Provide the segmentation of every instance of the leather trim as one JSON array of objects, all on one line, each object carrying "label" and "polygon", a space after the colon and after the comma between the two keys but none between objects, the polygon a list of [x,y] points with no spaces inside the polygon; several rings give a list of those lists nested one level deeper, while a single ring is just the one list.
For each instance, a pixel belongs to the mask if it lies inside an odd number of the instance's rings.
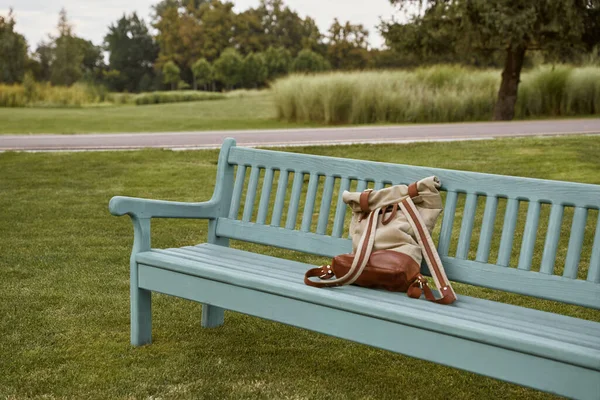
[{"label": "leather trim", "polygon": [[[435,257],[432,249],[422,226],[417,217],[413,208],[407,199],[401,201],[417,229],[420,237],[422,245],[430,262],[429,264],[433,270],[432,273],[434,273],[440,285],[445,288],[450,288],[450,284],[444,277],[440,270],[440,268]],[[456,300],[456,298],[451,288],[446,294],[442,293],[442,288],[438,288],[443,297],[440,299],[436,299],[427,285],[425,280],[422,288],[428,300],[443,304],[449,304]]]},{"label": "leather trim", "polygon": [[370,211],[369,207],[368,200],[370,193],[373,190],[367,189],[361,193],[359,200],[359,203],[361,210],[364,213],[369,213]]},{"label": "leather trim", "polygon": [[412,182],[408,187],[408,195],[412,198],[413,198],[419,195],[417,187],[417,182]]}]

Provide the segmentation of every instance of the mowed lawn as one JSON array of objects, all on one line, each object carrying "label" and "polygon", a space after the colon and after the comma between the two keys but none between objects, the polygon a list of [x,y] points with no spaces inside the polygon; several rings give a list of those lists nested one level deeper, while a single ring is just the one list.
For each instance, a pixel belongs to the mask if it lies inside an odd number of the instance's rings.
[{"label": "mowed lawn", "polygon": [[[218,151],[188,151],[147,150],[128,152],[72,153],[0,153],[0,398],[153,399],[451,399],[548,399],[554,396],[473,374],[229,311],[224,326],[214,329],[200,329],[201,305],[161,294],[153,296],[154,344],[136,349],[129,346],[129,285],[128,262],[132,241],[132,227],[128,217],[111,217],[106,206],[114,194],[185,201],[207,200],[212,194]],[[596,137],[555,138],[417,144],[294,148],[290,151],[495,173],[600,184],[600,140]],[[207,225],[204,221],[156,220],[153,224],[153,247],[184,246],[205,241]],[[600,321],[600,311],[456,284],[457,292]],[[323,258],[301,256],[282,250],[268,250],[271,255],[297,258],[316,265]],[[236,242],[235,247],[265,252],[262,247]],[[567,238],[559,243],[563,254]]]},{"label": "mowed lawn", "polygon": [[277,120],[273,96],[267,92],[263,94],[217,100],[137,106],[129,105],[94,106],[78,108],[0,108],[0,134],[31,134],[51,133],[58,134],[126,132],[150,132],[243,129],[264,129],[315,126],[317,124],[301,124],[289,123]]}]

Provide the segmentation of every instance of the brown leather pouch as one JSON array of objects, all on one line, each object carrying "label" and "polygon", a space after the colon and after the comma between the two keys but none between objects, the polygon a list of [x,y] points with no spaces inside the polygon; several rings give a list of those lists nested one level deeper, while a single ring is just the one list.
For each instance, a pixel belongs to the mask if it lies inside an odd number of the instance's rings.
[{"label": "brown leather pouch", "polygon": [[[420,276],[420,268],[416,261],[406,254],[391,250],[380,250],[372,253],[364,270],[354,284],[365,287],[384,289],[397,292],[407,292],[409,287]],[[331,268],[336,277],[340,278],[344,276],[349,272],[354,258],[354,254],[344,254],[333,257]]]}]

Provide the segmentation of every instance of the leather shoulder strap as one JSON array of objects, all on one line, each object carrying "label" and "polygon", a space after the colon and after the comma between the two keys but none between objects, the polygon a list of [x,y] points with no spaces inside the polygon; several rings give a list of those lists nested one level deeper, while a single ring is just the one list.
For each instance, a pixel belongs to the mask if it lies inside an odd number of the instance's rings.
[{"label": "leather shoulder strap", "polygon": [[441,260],[427,228],[411,198],[407,196],[400,204],[401,208],[408,220],[414,232],[436,286],[442,296],[440,299],[436,299],[424,280],[418,283],[422,288],[427,299],[436,303],[449,304],[453,302],[457,299],[456,295],[445,273]]},{"label": "leather shoulder strap", "polygon": [[368,201],[369,196],[372,191],[372,189],[366,189],[360,194],[359,201],[359,205],[363,213],[369,213],[370,211]]},{"label": "leather shoulder strap", "polygon": [[[304,283],[310,286],[319,287],[327,287],[347,285],[354,283],[361,275],[367,264],[374,246],[375,236],[381,209],[380,207],[369,214],[369,218],[367,228],[361,237],[350,269],[347,274],[342,277],[331,280],[334,274],[329,265],[318,268],[309,269],[305,274]],[[316,276],[322,279],[330,279],[326,281],[313,281],[308,278]]]}]

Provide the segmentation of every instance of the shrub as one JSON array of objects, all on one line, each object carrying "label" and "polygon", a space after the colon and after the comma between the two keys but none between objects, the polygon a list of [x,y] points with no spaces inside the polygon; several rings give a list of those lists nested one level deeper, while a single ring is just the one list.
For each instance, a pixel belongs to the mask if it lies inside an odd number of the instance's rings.
[{"label": "shrub", "polygon": [[[501,72],[497,70],[477,70],[459,66],[440,65],[411,71],[387,71],[339,72],[316,75],[293,75],[276,81],[273,85],[277,112],[280,119],[291,121],[336,124],[344,123],[357,124],[378,123],[478,121],[491,120],[500,82]],[[600,67],[593,66],[578,68],[560,65],[553,67],[544,66],[523,73],[516,108],[516,117],[600,114]]]}]

